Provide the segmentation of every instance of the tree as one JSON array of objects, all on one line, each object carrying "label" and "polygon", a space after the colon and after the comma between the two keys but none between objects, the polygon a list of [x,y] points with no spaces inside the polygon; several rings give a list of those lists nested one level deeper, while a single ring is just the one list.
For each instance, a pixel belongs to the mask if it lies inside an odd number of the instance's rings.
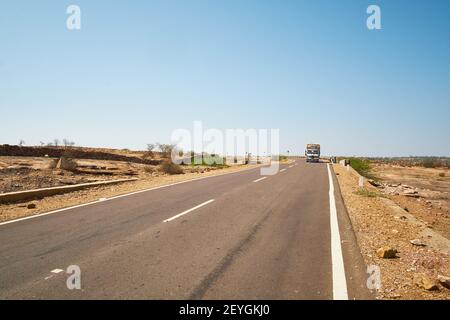
[{"label": "tree", "polygon": [[156,146],[155,144],[151,143],[149,144],[147,144],[147,151],[144,155],[144,158],[153,158],[154,154],[154,150]]},{"label": "tree", "polygon": [[157,145],[160,150],[162,154],[161,153],[162,158],[170,158],[171,156],[172,151],[175,147],[175,145],[169,144],[163,144],[157,143]]},{"label": "tree", "polygon": [[155,149],[156,145],[152,143],[151,144],[147,144],[147,149],[150,153],[151,152]]},{"label": "tree", "polygon": [[63,139],[63,143],[65,147],[71,147],[75,145],[75,143],[66,139]]},{"label": "tree", "polygon": [[25,142],[22,138],[19,142],[19,146],[22,147],[25,143]]}]

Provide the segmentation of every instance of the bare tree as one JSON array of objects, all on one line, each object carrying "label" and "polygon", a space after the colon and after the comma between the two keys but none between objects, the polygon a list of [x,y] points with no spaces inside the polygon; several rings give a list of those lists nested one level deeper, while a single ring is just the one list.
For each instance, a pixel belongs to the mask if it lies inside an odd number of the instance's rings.
[{"label": "bare tree", "polygon": [[25,142],[22,138],[19,142],[19,146],[21,147],[24,146]]},{"label": "bare tree", "polygon": [[70,141],[67,139],[63,139],[63,143],[65,147],[71,147],[75,145],[75,143],[71,141]]},{"label": "bare tree", "polygon": [[54,139],[53,141],[53,145],[56,147],[58,147],[60,143],[59,139]]},{"label": "bare tree", "polygon": [[160,150],[162,154],[162,158],[170,158],[171,156],[172,151],[175,147],[175,145],[171,144],[163,144],[157,143],[157,145]]},{"label": "bare tree", "polygon": [[155,144],[151,143],[152,144],[147,144],[147,149],[149,152],[153,152],[156,146]]},{"label": "bare tree", "polygon": [[150,159],[154,157],[154,150],[156,146],[155,144],[147,144],[147,152],[145,152],[143,156],[144,160],[146,158],[150,158]]}]

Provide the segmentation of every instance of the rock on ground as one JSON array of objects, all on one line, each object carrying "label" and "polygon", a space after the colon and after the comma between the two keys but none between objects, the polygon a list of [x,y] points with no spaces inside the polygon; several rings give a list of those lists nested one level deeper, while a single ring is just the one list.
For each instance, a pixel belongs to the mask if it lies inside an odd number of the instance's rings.
[{"label": "rock on ground", "polygon": [[414,284],[423,289],[431,291],[438,290],[438,286],[436,282],[423,273],[419,273],[414,275],[414,279],[413,280]]}]

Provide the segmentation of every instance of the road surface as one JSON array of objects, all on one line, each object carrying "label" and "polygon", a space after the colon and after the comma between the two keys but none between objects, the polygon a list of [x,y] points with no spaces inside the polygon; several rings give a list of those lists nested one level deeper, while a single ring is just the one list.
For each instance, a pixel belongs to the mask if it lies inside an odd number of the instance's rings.
[{"label": "road surface", "polygon": [[[0,225],[0,299],[347,299],[369,299],[373,297],[366,288],[366,270],[340,196],[336,178],[326,163],[308,164],[299,159],[294,163],[281,165],[281,171],[273,176],[261,177],[259,168],[179,184],[117,198],[30,219]],[[66,283],[68,266],[79,266],[81,273],[81,289],[68,290]]]}]

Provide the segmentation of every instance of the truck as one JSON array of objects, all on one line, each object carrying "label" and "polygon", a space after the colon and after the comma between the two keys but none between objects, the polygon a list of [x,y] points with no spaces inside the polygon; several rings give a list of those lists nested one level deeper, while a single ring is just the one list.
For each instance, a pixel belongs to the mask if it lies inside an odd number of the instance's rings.
[{"label": "truck", "polygon": [[308,144],[307,143],[305,152],[306,162],[319,162],[320,160],[320,144]]}]

